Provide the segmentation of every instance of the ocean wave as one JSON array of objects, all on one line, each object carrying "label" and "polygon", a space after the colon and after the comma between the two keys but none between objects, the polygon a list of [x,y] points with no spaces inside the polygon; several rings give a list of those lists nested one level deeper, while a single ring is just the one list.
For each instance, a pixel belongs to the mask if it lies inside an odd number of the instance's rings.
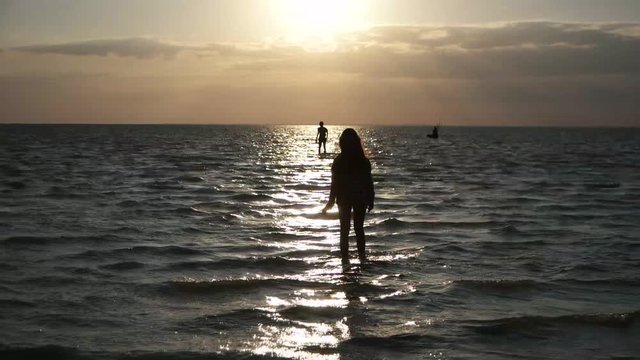
[{"label": "ocean wave", "polygon": [[220,193],[220,189],[214,186],[208,186],[206,187],[201,187],[190,191],[191,193],[200,194],[215,194]]},{"label": "ocean wave", "polygon": [[239,309],[219,314],[206,315],[184,321],[180,324],[186,328],[194,328],[201,332],[203,328],[216,331],[215,332],[232,330],[241,327],[247,327],[259,324],[265,325],[270,324],[279,324],[279,322],[273,318],[272,313],[253,308],[251,309],[246,308],[244,309]]},{"label": "ocean wave", "polygon": [[0,270],[4,271],[8,271],[17,270],[18,268],[18,266],[13,265],[5,263],[0,263]]},{"label": "ocean wave", "polygon": [[74,347],[66,347],[54,345],[27,347],[8,346],[0,344],[0,357],[4,360],[45,359],[58,360],[109,360],[113,359],[124,360],[235,360],[239,359],[244,360],[269,360],[286,359],[270,355],[258,355],[246,352],[230,351],[211,352],[211,351],[200,352],[192,351],[163,351],[159,352],[147,351],[108,352],[106,351],[82,351]]},{"label": "ocean wave", "polygon": [[335,220],[339,219],[339,214],[337,213],[331,212],[325,213],[320,212],[316,213],[307,213],[300,215],[302,217],[307,219],[316,220]]},{"label": "ocean wave", "polygon": [[187,279],[178,281],[169,281],[162,286],[161,292],[195,294],[204,294],[226,292],[247,291],[251,291],[262,288],[279,288],[283,287],[290,288],[320,288],[326,286],[326,284],[315,282],[282,277],[272,277],[270,278],[247,278],[225,279],[204,281]]},{"label": "ocean wave", "polygon": [[299,271],[308,267],[307,262],[300,260],[292,260],[277,256],[278,257],[254,258],[248,258],[226,259],[215,261],[188,261],[169,264],[162,269],[171,271],[178,270],[193,270],[206,269],[210,270],[221,269],[258,269],[266,271],[270,270],[287,271]]},{"label": "ocean wave", "polygon": [[279,314],[291,320],[304,321],[311,321],[316,322],[326,320],[331,320],[335,321],[337,318],[341,318],[348,314],[348,309],[341,306],[309,306],[297,305],[295,306],[287,307],[278,311]]},{"label": "ocean wave", "polygon": [[[334,253],[328,248],[321,246],[309,246],[303,250],[292,250],[281,253],[281,256],[291,259],[305,259],[309,260],[310,258],[317,259],[313,264],[317,264],[333,258]],[[296,245],[292,245],[291,248],[295,249]],[[340,250],[335,250],[336,254]]]},{"label": "ocean wave", "polygon": [[[504,199],[505,202],[523,204],[534,204],[543,201],[542,199],[525,196],[517,196],[515,197],[509,197]],[[526,192],[530,192],[530,190],[525,190]]]},{"label": "ocean wave", "polygon": [[18,177],[23,175],[23,171],[19,167],[13,166],[9,164],[0,164],[0,172],[6,176],[13,177]]},{"label": "ocean wave", "polygon": [[15,190],[21,190],[26,188],[26,183],[19,181],[6,181],[8,182],[3,182],[3,186],[4,185],[9,188]]},{"label": "ocean wave", "polygon": [[174,181],[153,181],[155,182],[147,183],[145,186],[150,189],[157,190],[181,190],[185,189],[185,187],[179,183],[178,183]]},{"label": "ocean wave", "polygon": [[611,278],[607,279],[558,279],[550,281],[539,281],[528,279],[517,279],[513,280],[509,279],[485,280],[477,279],[462,279],[452,281],[450,285],[454,289],[458,289],[475,290],[483,292],[499,292],[548,291],[552,289],[561,288],[565,289],[569,286],[590,287],[635,287],[640,286],[640,279],[622,279]]},{"label": "ocean wave", "polygon": [[72,187],[52,186],[45,192],[44,196],[55,199],[79,199],[93,197],[94,195],[86,193],[77,193],[70,191]]},{"label": "ocean wave", "polygon": [[372,226],[373,229],[403,229],[401,228],[413,229],[417,228],[430,229],[455,228],[466,229],[492,228],[509,226],[510,224],[504,222],[491,220],[485,221],[462,221],[458,222],[454,221],[413,221],[401,220],[397,218],[388,218]]},{"label": "ocean wave", "polygon": [[443,338],[434,335],[406,333],[387,336],[357,336],[344,341],[340,345],[340,347],[349,346],[354,346],[373,349],[380,349],[403,350],[415,351],[415,349],[424,348],[430,348],[434,346],[434,344],[440,344],[443,342]]},{"label": "ocean wave", "polygon": [[390,229],[406,227],[411,225],[413,223],[403,221],[396,218],[390,218],[382,221],[372,226],[372,228],[383,228]]},{"label": "ocean wave", "polygon": [[0,299],[0,307],[5,308],[3,309],[10,308],[31,308],[36,306],[36,304],[31,302],[21,300],[13,299]]},{"label": "ocean wave", "polygon": [[491,232],[494,233],[504,235],[516,235],[524,233],[514,225],[510,224],[490,229]]},{"label": "ocean wave", "polygon": [[138,246],[105,250],[89,250],[74,254],[65,256],[65,257],[79,259],[101,259],[111,257],[117,257],[129,255],[140,256],[140,255],[149,256],[171,256],[194,255],[209,255],[209,251],[196,249],[184,246],[172,245],[166,246]]},{"label": "ocean wave", "polygon": [[502,241],[478,241],[473,245],[477,245],[485,249],[495,249],[497,250],[502,249],[506,249],[513,250],[511,249],[534,248],[540,246],[548,245],[547,241],[540,239],[534,239],[530,240],[524,240]]},{"label": "ocean wave", "polygon": [[587,183],[583,186],[587,189],[613,189],[617,188],[621,186],[621,184],[616,182],[605,182],[601,183]]},{"label": "ocean wave", "polygon": [[268,201],[274,199],[270,196],[265,194],[257,194],[253,193],[255,194],[239,194],[231,196],[231,199],[236,200],[234,201],[249,202]]},{"label": "ocean wave", "polygon": [[308,191],[321,191],[330,189],[328,184],[324,185],[316,184],[289,184],[284,186],[285,189],[297,190]]},{"label": "ocean wave", "polygon": [[265,218],[273,218],[274,214],[270,212],[262,210],[248,209],[250,210],[246,210],[242,211],[242,216],[247,217],[262,219]]},{"label": "ocean wave", "polygon": [[171,212],[178,214],[185,215],[199,215],[210,214],[208,211],[194,207],[179,207],[181,208],[176,208],[171,210]]},{"label": "ocean wave", "polygon": [[594,263],[581,263],[577,264],[571,264],[566,266],[561,269],[561,273],[568,273],[574,271],[580,273],[590,272],[594,272],[603,273],[608,271],[607,267]]},{"label": "ocean wave", "polygon": [[[22,284],[27,284],[36,285],[41,288],[57,288],[64,284],[64,286],[74,285],[81,284],[89,284],[93,285],[95,280],[80,276],[75,275],[71,276],[67,275],[56,274],[52,272],[44,274],[40,276],[35,276],[22,279],[19,282]],[[64,270],[64,267],[59,267],[58,270]]]},{"label": "ocean wave", "polygon": [[604,286],[627,287],[640,287],[640,278],[604,278],[602,279],[560,279],[553,281],[558,283],[583,286],[591,287],[594,286]]},{"label": "ocean wave", "polygon": [[172,245],[165,246],[137,246],[129,248],[125,248],[116,250],[114,251],[121,253],[150,254],[157,255],[207,255],[208,251],[193,248],[184,246]]},{"label": "ocean wave", "polygon": [[188,175],[182,175],[184,176],[180,176],[173,179],[174,180],[181,182],[196,183],[205,181],[205,179],[204,178],[200,176]]},{"label": "ocean wave", "polygon": [[470,289],[493,292],[494,291],[502,291],[506,292],[517,291],[524,291],[545,290],[550,286],[546,283],[528,279],[510,280],[505,279],[493,280],[460,279],[452,281],[452,286],[455,288]]},{"label": "ocean wave", "polygon": [[442,208],[442,203],[438,202],[437,203],[427,202],[423,202],[425,203],[420,203],[416,205],[415,206],[416,209],[421,210],[431,210],[429,211],[435,210],[440,211]]},{"label": "ocean wave", "polygon": [[[278,241],[274,245],[278,246],[280,243],[286,241],[305,240],[310,239],[308,235],[301,234],[282,231],[271,231],[265,233],[260,236],[260,238],[273,244],[273,241]],[[277,227],[273,227],[273,230],[281,230]]]},{"label": "ocean wave", "polygon": [[580,314],[549,317],[543,316],[526,316],[491,320],[469,321],[469,326],[482,333],[489,333],[494,335],[501,334],[510,334],[515,331],[528,331],[536,329],[534,328],[564,327],[568,326],[617,328],[622,329],[637,325],[640,321],[640,311],[636,310],[631,312],[625,313],[591,314]]},{"label": "ocean wave", "polygon": [[100,266],[101,269],[111,270],[115,270],[119,271],[124,270],[129,270],[138,269],[146,266],[145,265],[145,264],[140,262],[134,261],[121,261],[123,262],[119,262]]},{"label": "ocean wave", "polygon": [[453,243],[447,243],[443,244],[438,244],[430,248],[429,251],[432,252],[451,255],[458,253],[467,253],[471,251],[469,248],[459,244]]},{"label": "ocean wave", "polygon": [[[382,266],[389,265],[395,267],[398,261],[405,260],[414,259],[420,256],[423,251],[424,251],[425,247],[412,247],[410,248],[400,248],[393,251],[370,251],[367,257],[369,262],[378,266]],[[373,240],[374,236],[372,236],[367,239],[368,241]]]},{"label": "ocean wave", "polygon": [[576,207],[576,204],[563,204],[560,203],[556,204],[549,204],[533,206],[536,211],[547,212],[557,212],[555,211],[564,212],[570,212],[575,211]]},{"label": "ocean wave", "polygon": [[187,226],[189,227],[184,227],[180,229],[182,231],[186,233],[193,234],[213,234],[217,233],[215,231],[207,230],[207,228],[200,227],[194,226]]},{"label": "ocean wave", "polygon": [[74,348],[51,345],[34,347],[12,347],[0,345],[0,358],[7,360],[41,359],[51,359],[56,360],[60,359],[79,360],[87,360],[91,357],[81,354],[78,350]]},{"label": "ocean wave", "polygon": [[113,277],[111,275],[100,271],[92,267],[86,266],[77,266],[59,265],[53,268],[63,273],[67,274],[71,274],[75,276],[81,276],[90,275],[95,278],[101,278],[105,279]]},{"label": "ocean wave", "polygon": [[125,238],[113,235],[102,235],[100,236],[15,236],[6,238],[1,242],[7,246],[30,246],[39,245],[37,246],[46,245],[54,245],[76,243],[114,242],[128,240]]},{"label": "ocean wave", "polygon": [[1,291],[6,294],[8,293],[15,294],[19,294],[20,292],[13,289],[9,287],[2,285],[0,285],[0,291]]},{"label": "ocean wave", "polygon": [[130,233],[139,234],[144,232],[141,228],[129,226],[122,226],[120,227],[109,230],[111,231],[108,232],[113,233]]},{"label": "ocean wave", "polygon": [[241,214],[231,213],[227,214],[226,214],[219,216],[219,218],[223,223],[234,224],[242,221],[245,218]]},{"label": "ocean wave", "polygon": [[134,200],[123,200],[125,201],[121,201],[116,204],[117,206],[122,207],[128,208],[137,207],[141,205],[142,203],[138,201]]}]

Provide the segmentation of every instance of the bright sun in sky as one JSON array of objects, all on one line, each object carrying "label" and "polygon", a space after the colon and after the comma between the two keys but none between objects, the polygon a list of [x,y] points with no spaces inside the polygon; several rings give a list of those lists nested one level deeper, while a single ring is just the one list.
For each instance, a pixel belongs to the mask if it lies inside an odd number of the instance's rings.
[{"label": "bright sun in sky", "polygon": [[327,39],[339,33],[361,29],[366,26],[366,21],[369,7],[368,0],[273,0],[271,4],[272,12],[288,38],[300,40],[307,40],[311,38]]}]

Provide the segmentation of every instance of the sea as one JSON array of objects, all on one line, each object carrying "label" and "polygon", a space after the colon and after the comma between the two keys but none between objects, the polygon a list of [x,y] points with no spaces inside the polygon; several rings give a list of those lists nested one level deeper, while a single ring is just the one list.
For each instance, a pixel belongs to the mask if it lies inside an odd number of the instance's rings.
[{"label": "sea", "polygon": [[592,128],[441,127],[439,139],[428,138],[431,127],[356,127],[372,165],[376,196],[374,209],[366,216],[367,261],[359,261],[352,232],[350,264],[340,262],[337,209],[321,214],[329,195],[331,161],[339,153],[338,136],[348,126],[329,126],[328,154],[318,154],[315,126],[27,125],[0,125],[0,359],[396,359],[640,359],[640,129]]}]

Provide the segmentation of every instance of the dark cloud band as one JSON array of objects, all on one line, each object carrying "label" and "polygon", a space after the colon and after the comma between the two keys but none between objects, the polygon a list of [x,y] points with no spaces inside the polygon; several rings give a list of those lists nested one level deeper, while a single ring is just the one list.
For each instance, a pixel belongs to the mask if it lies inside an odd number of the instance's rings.
[{"label": "dark cloud band", "polygon": [[15,50],[32,53],[73,55],[84,56],[88,55],[101,56],[116,55],[116,56],[140,58],[170,57],[188,48],[187,46],[177,45],[149,38],[126,38],[122,39],[104,39],[48,45],[35,45],[18,47],[12,48]]}]

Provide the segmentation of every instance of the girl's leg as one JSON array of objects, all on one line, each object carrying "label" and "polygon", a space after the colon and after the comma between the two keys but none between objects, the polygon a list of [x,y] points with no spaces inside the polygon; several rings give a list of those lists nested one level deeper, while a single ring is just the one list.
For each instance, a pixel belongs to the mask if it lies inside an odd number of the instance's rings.
[{"label": "girl's leg", "polygon": [[351,209],[351,205],[345,206],[339,206],[340,226],[340,242],[341,256],[343,261],[348,261],[348,237],[350,229]]},{"label": "girl's leg", "polygon": [[363,225],[365,216],[366,209],[366,205],[363,203],[354,204],[353,209],[354,217],[353,215],[354,229],[356,235],[357,243],[358,254],[361,260],[365,260],[365,237]]}]

